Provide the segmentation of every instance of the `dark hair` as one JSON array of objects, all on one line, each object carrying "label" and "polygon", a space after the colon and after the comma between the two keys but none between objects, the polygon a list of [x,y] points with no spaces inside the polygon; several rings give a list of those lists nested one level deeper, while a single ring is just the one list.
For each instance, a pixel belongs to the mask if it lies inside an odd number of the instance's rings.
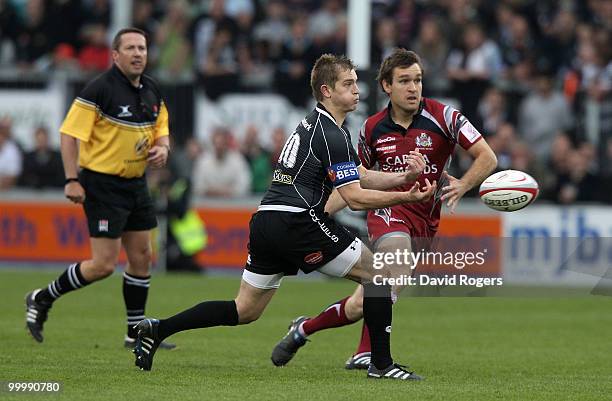
[{"label": "dark hair", "polygon": [[354,70],[355,68],[353,63],[350,59],[343,55],[323,54],[316,61],[311,73],[311,78],[310,82],[313,96],[318,101],[322,101],[323,97],[320,88],[323,85],[334,87],[340,72]]},{"label": "dark hair", "polygon": [[382,89],[383,85],[383,81],[391,85],[393,78],[393,70],[398,67],[405,68],[412,66],[414,64],[418,64],[424,74],[423,67],[419,56],[415,52],[407,50],[403,48],[395,48],[391,54],[384,59],[380,66],[378,73],[377,79]]},{"label": "dark hair", "polygon": [[114,37],[112,43],[112,50],[119,50],[122,35],[129,33],[136,33],[142,35],[145,39],[145,40],[148,45],[148,38],[146,33],[142,30],[137,28],[132,27],[130,28],[126,28],[122,29],[119,31],[117,33]]}]

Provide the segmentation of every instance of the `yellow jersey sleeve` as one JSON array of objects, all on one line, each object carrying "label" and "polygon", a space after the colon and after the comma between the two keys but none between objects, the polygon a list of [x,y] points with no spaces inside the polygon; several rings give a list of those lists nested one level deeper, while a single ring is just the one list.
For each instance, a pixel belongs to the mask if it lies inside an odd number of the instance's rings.
[{"label": "yellow jersey sleeve", "polygon": [[168,113],[166,106],[164,102],[162,102],[160,108],[159,114],[157,119],[155,128],[154,139],[157,139],[164,136],[169,136]]},{"label": "yellow jersey sleeve", "polygon": [[60,128],[61,133],[74,137],[84,142],[88,142],[91,136],[93,127],[98,116],[97,109],[95,104],[79,97],[77,97],[72,104],[69,111]]}]

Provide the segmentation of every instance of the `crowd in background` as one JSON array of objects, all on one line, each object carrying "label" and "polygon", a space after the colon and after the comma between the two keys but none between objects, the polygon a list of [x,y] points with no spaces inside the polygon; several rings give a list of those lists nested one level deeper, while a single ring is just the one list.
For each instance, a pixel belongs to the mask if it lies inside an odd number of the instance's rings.
[{"label": "crowd in background", "polygon": [[[374,67],[398,45],[417,51],[425,67],[424,95],[451,101],[476,125],[498,155],[499,169],[516,169],[530,172],[541,185],[543,198],[565,204],[581,201],[612,202],[612,132],[612,0],[373,0],[371,62]],[[230,92],[280,93],[298,107],[305,107],[310,97],[309,72],[316,58],[323,52],[345,53],[347,37],[346,0],[225,0],[191,1],[134,0],[133,25],[146,31],[150,37],[149,60],[151,74],[158,78],[195,80],[211,100]],[[28,72],[60,69],[99,72],[108,67],[110,56],[108,33],[111,11],[109,0],[0,0],[0,68],[12,66]],[[191,139],[173,154],[175,173],[191,177],[195,195],[235,198],[266,189],[286,133],[277,128],[271,141],[260,141],[258,127],[250,126],[239,144],[229,129],[218,127],[207,144]],[[41,151],[44,126],[37,130],[37,149],[23,155],[10,139],[10,121],[4,120],[0,129],[0,175],[13,170],[15,184],[44,186],[28,176],[41,162],[58,164],[52,150]],[[460,175],[470,163],[466,154],[457,154],[452,173]],[[17,172],[15,161],[24,159]],[[259,143],[273,143],[267,150]]]}]

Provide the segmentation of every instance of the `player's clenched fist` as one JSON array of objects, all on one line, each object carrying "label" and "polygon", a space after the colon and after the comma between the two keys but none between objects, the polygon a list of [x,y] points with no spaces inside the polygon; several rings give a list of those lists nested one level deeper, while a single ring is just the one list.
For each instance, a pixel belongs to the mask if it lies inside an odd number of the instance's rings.
[{"label": "player's clenched fist", "polygon": [[423,172],[426,166],[426,161],[423,155],[418,150],[410,151],[407,158],[406,169],[404,178],[406,182],[411,182],[416,180]]},{"label": "player's clenched fist", "polygon": [[74,203],[83,203],[85,199],[85,192],[83,188],[78,181],[71,181],[66,184],[64,190],[66,198],[67,198]]}]

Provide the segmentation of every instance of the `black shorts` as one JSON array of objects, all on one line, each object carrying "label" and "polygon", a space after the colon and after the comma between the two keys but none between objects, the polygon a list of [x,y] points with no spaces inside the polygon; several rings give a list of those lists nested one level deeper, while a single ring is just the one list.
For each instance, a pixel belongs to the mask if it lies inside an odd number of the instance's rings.
[{"label": "black shorts", "polygon": [[146,231],[156,227],[157,223],[154,205],[144,177],[136,178],[124,178],[83,169],[79,175],[79,181],[85,190],[86,198],[84,204],[84,208],[87,218],[90,237],[119,238],[124,231]]},{"label": "black shorts", "polygon": [[296,275],[299,270],[308,273],[318,269],[334,259],[357,241],[356,237],[326,214],[311,209],[303,212],[265,211],[259,211],[253,215],[250,222],[249,245],[249,255],[245,269],[251,272],[263,275],[272,275],[280,273],[287,275]]}]

